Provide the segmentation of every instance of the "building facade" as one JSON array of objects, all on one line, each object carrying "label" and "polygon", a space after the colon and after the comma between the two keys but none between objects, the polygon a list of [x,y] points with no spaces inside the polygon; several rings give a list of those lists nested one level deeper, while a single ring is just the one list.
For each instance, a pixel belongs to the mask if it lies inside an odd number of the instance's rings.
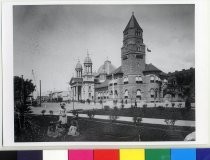
[{"label": "building facade", "polygon": [[82,65],[78,62],[75,69],[77,77],[72,77],[70,82],[71,88],[74,96],[72,98],[75,100],[87,100],[87,99],[95,101],[111,101],[115,100],[119,101],[126,100],[127,102],[136,100],[140,101],[153,102],[158,102],[162,100],[163,96],[163,92],[162,88],[166,85],[167,81],[164,73],[152,64],[146,64],[146,47],[143,40],[143,30],[138,23],[133,13],[128,23],[123,32],[123,44],[121,50],[121,65],[117,68],[114,67],[109,60],[106,60],[102,66],[98,70],[97,74],[92,74],[92,62],[89,56],[86,57],[84,63],[84,72]]}]

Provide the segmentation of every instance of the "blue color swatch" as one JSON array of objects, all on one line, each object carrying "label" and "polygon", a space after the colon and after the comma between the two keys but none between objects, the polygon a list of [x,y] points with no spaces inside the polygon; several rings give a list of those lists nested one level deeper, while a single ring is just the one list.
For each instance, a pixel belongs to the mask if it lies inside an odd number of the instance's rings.
[{"label": "blue color swatch", "polygon": [[171,160],[196,160],[196,149],[171,149]]}]

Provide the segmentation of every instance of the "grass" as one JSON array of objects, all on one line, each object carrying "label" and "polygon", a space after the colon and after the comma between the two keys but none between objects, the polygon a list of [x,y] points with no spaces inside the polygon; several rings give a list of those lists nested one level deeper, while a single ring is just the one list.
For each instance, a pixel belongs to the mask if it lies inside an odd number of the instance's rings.
[{"label": "grass", "polygon": [[[100,120],[84,118],[80,118],[78,122],[79,122],[79,129],[80,135],[76,137],[68,136],[66,135],[59,138],[51,138],[47,136],[46,132],[49,125],[50,121],[54,121],[54,122],[58,120],[58,116],[52,115],[43,116],[39,115],[31,115],[31,119],[33,122],[31,126],[24,130],[17,132],[16,129],[15,142],[46,142],[69,141],[138,141],[138,131],[140,128],[141,138],[142,141],[183,141],[184,137],[188,134],[195,130],[195,128],[187,127],[175,127],[174,129],[170,129],[168,126],[148,124],[142,124],[139,128],[132,123],[126,122],[120,122],[122,123],[116,122],[112,123],[108,120]],[[68,123],[69,125],[72,117],[68,117]],[[30,128],[34,127],[32,126],[36,126],[36,130]]]},{"label": "grass", "polygon": [[[126,116],[131,117],[138,116],[146,118],[150,118],[167,119],[171,119],[175,118],[177,120],[195,120],[195,110],[187,110],[184,108],[162,108],[155,107],[151,108],[144,108],[146,109],[140,108],[130,108],[118,109],[114,111],[117,116]],[[106,110],[102,109],[95,109],[94,112],[97,115],[108,115],[112,113],[113,111],[113,109]],[[83,111],[82,113],[87,113],[87,111]]]}]

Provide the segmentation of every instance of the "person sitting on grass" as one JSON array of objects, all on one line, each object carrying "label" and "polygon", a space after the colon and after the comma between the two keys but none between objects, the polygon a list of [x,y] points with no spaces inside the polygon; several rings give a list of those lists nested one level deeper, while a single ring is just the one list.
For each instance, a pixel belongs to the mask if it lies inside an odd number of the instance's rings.
[{"label": "person sitting on grass", "polygon": [[47,135],[48,137],[57,138],[59,134],[57,130],[56,129],[55,123],[51,121],[47,131]]},{"label": "person sitting on grass", "polygon": [[56,132],[58,133],[58,137],[60,137],[64,135],[65,135],[66,131],[66,129],[64,125],[63,125],[61,121],[59,121],[56,126]]},{"label": "person sitting on grass", "polygon": [[78,128],[78,122],[76,120],[72,120],[71,123],[71,125],[68,132],[68,135],[73,136],[79,136],[80,135],[79,132],[79,128],[78,130],[79,126]]}]

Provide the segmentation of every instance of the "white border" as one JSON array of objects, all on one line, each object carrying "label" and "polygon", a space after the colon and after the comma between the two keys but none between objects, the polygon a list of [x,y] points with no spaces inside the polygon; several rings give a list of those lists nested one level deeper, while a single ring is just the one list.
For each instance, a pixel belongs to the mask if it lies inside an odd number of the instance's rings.
[{"label": "white border", "polygon": [[[8,147],[15,146],[28,146],[32,146],[47,147],[51,146],[62,147],[73,147],[80,148],[81,146],[87,148],[95,146],[114,148],[118,146],[131,148],[136,146],[147,147],[146,144],[150,147],[156,147],[164,145],[170,147],[175,145],[178,146],[183,145],[188,146],[194,146],[200,144],[209,144],[208,129],[209,123],[208,112],[209,114],[208,105],[208,90],[205,88],[209,88],[208,81],[208,57],[205,38],[204,39],[206,28],[201,24],[205,24],[205,16],[203,16],[205,5],[204,1],[200,2],[191,0],[183,1],[185,0],[177,0],[172,2],[169,0],[145,0],[139,1],[133,0],[131,1],[85,1],[51,2],[46,1],[38,2],[17,2],[11,2],[3,3],[2,16],[2,41],[3,39],[2,48],[3,72],[3,145]],[[194,142],[138,142],[71,142],[51,142],[29,143],[14,143],[14,126],[13,83],[13,27],[13,22],[12,5],[24,5],[36,5],[40,4],[42,5],[69,4],[195,4],[195,51],[196,86],[196,141]]]}]

